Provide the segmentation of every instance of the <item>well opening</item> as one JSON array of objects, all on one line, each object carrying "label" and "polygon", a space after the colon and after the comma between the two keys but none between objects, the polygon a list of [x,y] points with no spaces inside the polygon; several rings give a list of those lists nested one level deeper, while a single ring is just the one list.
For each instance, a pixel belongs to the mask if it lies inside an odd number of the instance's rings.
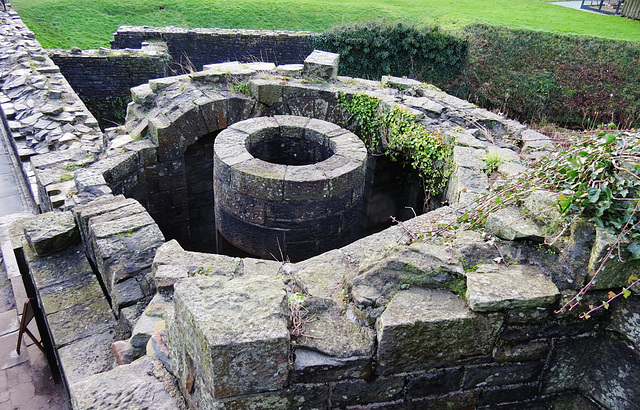
[{"label": "well opening", "polygon": [[299,137],[285,136],[278,134],[276,135],[247,141],[247,151],[254,157],[269,163],[294,166],[309,165],[323,161],[334,155],[329,147],[314,141]]}]

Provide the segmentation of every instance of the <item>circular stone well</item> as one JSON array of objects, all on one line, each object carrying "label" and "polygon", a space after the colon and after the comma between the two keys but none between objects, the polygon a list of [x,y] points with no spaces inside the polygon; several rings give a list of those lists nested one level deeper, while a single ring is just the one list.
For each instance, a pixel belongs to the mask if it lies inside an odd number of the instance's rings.
[{"label": "circular stone well", "polygon": [[218,135],[214,144],[214,185],[216,226],[220,235],[234,246],[246,252],[263,258],[282,257],[297,261],[343,246],[357,237],[363,197],[367,151],[362,141],[353,133],[329,122],[297,116],[278,116],[249,119],[232,125]]}]

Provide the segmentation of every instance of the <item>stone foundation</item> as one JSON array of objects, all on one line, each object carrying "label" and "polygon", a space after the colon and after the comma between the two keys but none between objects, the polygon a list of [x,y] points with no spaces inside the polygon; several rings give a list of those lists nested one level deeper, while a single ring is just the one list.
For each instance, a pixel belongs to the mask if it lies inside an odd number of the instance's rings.
[{"label": "stone foundation", "polygon": [[[2,108],[16,143],[31,141],[33,175],[44,208],[57,210],[14,225],[11,240],[30,294],[42,313],[43,335],[70,389],[75,409],[88,408],[108,402],[123,407],[260,408],[582,408],[633,409],[639,400],[635,374],[639,373],[636,295],[587,321],[553,313],[560,298],[583,285],[590,254],[599,254],[607,236],[589,226],[577,224],[551,254],[537,246],[545,222],[531,220],[509,209],[489,219],[499,251],[475,232],[461,231],[446,241],[412,241],[409,231],[425,236],[455,219],[472,200],[490,189],[483,162],[485,154],[498,151],[505,160],[498,171],[505,179],[526,171],[527,161],[548,154],[550,140],[522,125],[409,79],[390,78],[380,82],[338,77],[320,80],[305,78],[301,67],[230,63],[182,76],[158,79],[135,88],[126,126],[103,136],[94,126],[15,14],[2,14],[1,34],[13,47],[3,60]],[[187,156],[189,147],[246,118],[296,115],[332,122],[358,135],[360,129],[335,100],[338,93],[366,92],[381,97],[384,107],[402,105],[430,130],[455,138],[454,171],[445,196],[451,207],[443,207],[344,246],[294,264],[186,251],[172,238],[192,236],[190,222]],[[133,359],[145,347],[160,363],[148,358],[115,368],[110,342],[128,339],[114,346],[119,364]],[[39,112],[25,102],[36,101],[60,103],[63,111]],[[251,96],[234,93],[229,88],[240,80],[248,83]],[[606,285],[619,290],[621,277],[612,274]],[[593,301],[602,300],[608,288],[589,293]],[[635,268],[630,264],[611,268],[620,272]],[[131,345],[132,356],[117,348]],[[501,255],[510,265],[493,261]]]}]

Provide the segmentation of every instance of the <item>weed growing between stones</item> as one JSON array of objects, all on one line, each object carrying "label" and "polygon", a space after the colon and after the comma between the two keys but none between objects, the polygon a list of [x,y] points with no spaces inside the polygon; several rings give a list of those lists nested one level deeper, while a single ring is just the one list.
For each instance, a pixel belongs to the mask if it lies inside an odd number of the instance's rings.
[{"label": "weed growing between stones", "polygon": [[248,82],[244,82],[240,81],[242,82],[237,82],[232,85],[230,89],[233,92],[246,95],[251,96],[251,92],[250,87]]},{"label": "weed growing between stones", "polygon": [[488,152],[485,159],[486,166],[485,171],[487,175],[489,175],[498,170],[498,168],[503,161],[503,160],[497,152]]},{"label": "weed growing between stones", "polygon": [[429,201],[432,197],[437,195],[443,190],[452,171],[451,162],[453,147],[452,141],[446,141],[441,135],[429,131],[421,124],[416,121],[415,115],[399,106],[395,106],[389,110],[382,107],[378,98],[361,93],[348,97],[340,92],[338,96],[338,102],[357,122],[361,129],[360,136],[371,153],[382,152],[394,161],[402,161],[403,165],[407,165],[417,171],[422,180],[425,192],[424,210],[427,210]]}]

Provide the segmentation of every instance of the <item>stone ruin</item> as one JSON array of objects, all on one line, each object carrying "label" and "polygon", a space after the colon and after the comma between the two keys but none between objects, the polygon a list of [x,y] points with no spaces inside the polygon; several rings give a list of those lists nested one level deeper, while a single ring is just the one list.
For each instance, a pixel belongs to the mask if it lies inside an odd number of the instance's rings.
[{"label": "stone ruin", "polygon": [[[546,136],[417,81],[386,76],[381,82],[337,76],[338,56],[315,51],[303,64],[236,63],[210,64],[200,72],[152,80],[133,89],[126,124],[103,134],[15,13],[10,22],[1,26],[4,71],[0,101],[14,140],[33,152],[26,164],[43,213],[17,222],[11,229],[12,245],[28,291],[39,307],[38,327],[49,349],[47,357],[68,387],[74,408],[214,408],[218,409],[327,408],[512,408],[633,409],[640,398],[636,382],[640,375],[639,298],[634,295],[605,315],[586,322],[571,314],[554,315],[559,299],[578,290],[611,238],[586,222],[576,224],[551,252],[539,246],[546,222],[524,218],[518,209],[508,208],[489,216],[487,230],[497,232],[500,254],[512,264],[497,264],[498,250],[475,231],[458,232],[449,242],[415,240],[453,221],[490,189],[484,160],[489,152],[505,159],[497,171],[507,179],[525,171],[528,161],[547,154],[553,145]],[[385,108],[400,105],[413,113],[422,125],[455,140],[454,167],[444,198],[448,205],[348,243],[351,223],[342,214],[365,205],[373,160],[353,136],[361,131],[337,101],[338,94],[352,95],[358,92],[380,97]],[[222,242],[216,232],[246,251],[265,256],[274,252],[274,232],[296,223],[301,223],[311,247],[287,240],[285,231],[275,259],[192,251]],[[593,296],[623,284],[639,264],[611,261]],[[312,207],[317,201],[336,222],[331,242],[311,234],[326,223]],[[284,136],[314,154],[298,164],[275,158],[290,148]],[[525,206],[531,211],[544,209],[556,197],[542,192]],[[246,238],[265,234],[263,241],[249,240],[265,252],[244,245]],[[255,232],[233,238],[238,223]],[[297,262],[288,262],[284,252],[302,250]],[[246,85],[246,95],[232,91],[238,81]],[[256,145],[274,157],[257,158]]]}]

